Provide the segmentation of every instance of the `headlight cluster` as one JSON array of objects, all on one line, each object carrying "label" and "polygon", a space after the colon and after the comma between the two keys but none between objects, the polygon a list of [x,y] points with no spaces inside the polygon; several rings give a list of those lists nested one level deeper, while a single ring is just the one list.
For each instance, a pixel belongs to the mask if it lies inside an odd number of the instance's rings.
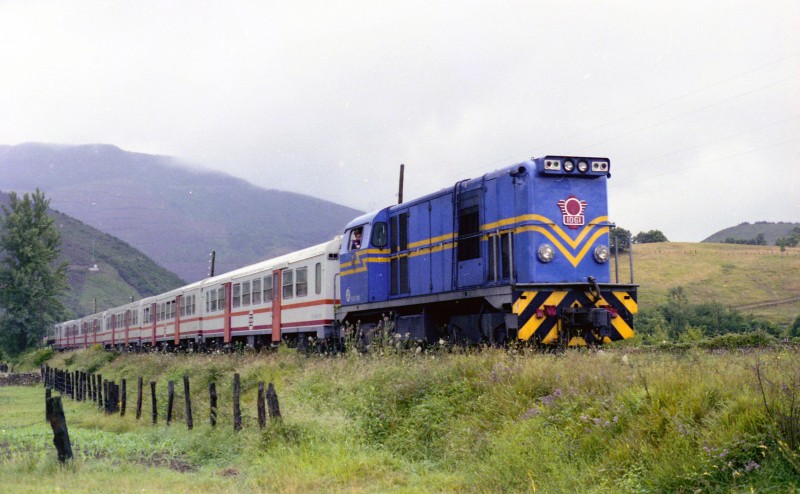
[{"label": "headlight cluster", "polygon": [[541,161],[539,165],[539,171],[548,174],[554,175],[574,174],[590,176],[608,175],[610,171],[610,162],[604,158],[559,157],[557,156],[548,156]]},{"label": "headlight cluster", "polygon": [[[552,245],[545,243],[539,246],[537,250],[537,258],[543,263],[548,263],[554,260],[556,252]],[[607,263],[611,255],[608,246],[604,245],[600,245],[594,248],[593,254],[595,261],[601,264]]]}]

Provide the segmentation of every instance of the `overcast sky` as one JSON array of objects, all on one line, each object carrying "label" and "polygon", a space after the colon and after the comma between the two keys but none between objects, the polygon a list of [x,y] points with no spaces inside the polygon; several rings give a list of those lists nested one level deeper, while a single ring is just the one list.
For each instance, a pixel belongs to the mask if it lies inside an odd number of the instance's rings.
[{"label": "overcast sky", "polygon": [[451,186],[456,181],[545,154],[601,156],[611,158],[610,204],[612,221],[634,232],[659,228],[671,241],[699,241],[720,229],[746,221],[800,221],[800,0],[710,1],[408,1],[82,1],[0,0],[0,144],[39,142],[66,144],[110,143],[130,151],[174,156],[197,166],[225,171],[260,186],[309,194],[367,211],[396,202],[399,163],[406,163],[406,199]]}]

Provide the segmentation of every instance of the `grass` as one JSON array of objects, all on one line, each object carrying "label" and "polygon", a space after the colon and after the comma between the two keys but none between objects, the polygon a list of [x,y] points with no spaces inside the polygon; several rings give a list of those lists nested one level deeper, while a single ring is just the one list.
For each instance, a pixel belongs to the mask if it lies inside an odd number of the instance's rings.
[{"label": "grass", "polygon": [[[753,351],[692,349],[683,351],[655,352],[619,348],[600,351],[571,351],[564,354],[543,354],[526,349],[454,353],[445,349],[378,356],[353,354],[336,357],[304,357],[286,349],[267,355],[120,355],[99,367],[105,379],[127,378],[129,391],[127,416],[105,416],[92,404],[65,401],[76,460],[66,467],[59,466],[43,419],[42,388],[0,388],[1,443],[10,452],[0,456],[0,484],[16,492],[44,492],[59,488],[63,492],[209,492],[694,492],[797,491],[800,487],[800,462],[796,445],[787,448],[782,431],[791,430],[790,398],[800,398],[800,360],[797,349],[782,348]],[[275,383],[284,419],[260,431],[257,425],[255,399],[260,380]],[[151,425],[149,391],[145,394],[143,419],[134,419],[135,380],[158,381],[159,423]],[[232,432],[231,382],[234,371],[241,375],[245,429]],[[98,362],[95,350],[53,356],[50,365],[80,369]],[[182,374],[191,376],[194,430],[184,427]],[[219,427],[208,426],[207,385],[215,380],[219,396]],[[165,426],[166,380],[176,380],[174,424]],[[760,388],[756,367],[769,388]]]},{"label": "grass", "polygon": [[[778,247],[703,243],[675,243],[671,242],[634,245],[635,282],[640,284],[639,299],[640,308],[654,307],[669,301],[669,293],[672,288],[682,287],[690,303],[718,302],[747,314],[751,313],[775,323],[789,325],[800,313],[800,300],[771,306],[749,307],[753,304],[764,302],[777,302],[800,297],[800,248],[788,248],[783,254]],[[630,277],[627,257],[620,255],[620,281],[629,281]]]}]

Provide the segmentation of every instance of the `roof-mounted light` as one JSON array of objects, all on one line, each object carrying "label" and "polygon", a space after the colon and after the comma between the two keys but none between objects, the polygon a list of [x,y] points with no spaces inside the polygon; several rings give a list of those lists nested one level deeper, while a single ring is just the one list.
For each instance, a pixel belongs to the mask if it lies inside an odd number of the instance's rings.
[{"label": "roof-mounted light", "polygon": [[591,168],[593,172],[599,172],[603,173],[608,172],[609,168],[609,163],[606,161],[592,161],[591,164]]},{"label": "roof-mounted light", "polygon": [[574,162],[570,160],[565,160],[563,166],[565,171],[570,173],[574,171],[575,167],[575,166]]},{"label": "roof-mounted light", "polygon": [[582,160],[580,161],[579,161],[577,166],[580,173],[584,174],[588,171],[589,167],[588,163],[586,161]]},{"label": "roof-mounted light", "polygon": [[544,164],[544,166],[545,170],[552,171],[560,171],[561,169],[561,161],[556,159],[545,159]]}]

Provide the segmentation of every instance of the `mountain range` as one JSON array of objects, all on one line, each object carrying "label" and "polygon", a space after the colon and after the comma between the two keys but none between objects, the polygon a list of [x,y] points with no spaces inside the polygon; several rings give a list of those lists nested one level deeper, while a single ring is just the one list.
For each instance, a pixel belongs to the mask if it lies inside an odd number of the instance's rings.
[{"label": "mountain range", "polygon": [[190,167],[170,157],[128,152],[111,145],[90,145],[70,146],[30,143],[0,147],[0,190],[22,192],[40,189],[50,201],[51,208],[73,217],[88,225],[120,239],[139,250],[186,282],[192,282],[206,277],[209,272],[209,253],[216,251],[216,273],[223,272],[325,241],[340,233],[345,224],[363,212],[302,194],[261,188],[229,175]]}]

